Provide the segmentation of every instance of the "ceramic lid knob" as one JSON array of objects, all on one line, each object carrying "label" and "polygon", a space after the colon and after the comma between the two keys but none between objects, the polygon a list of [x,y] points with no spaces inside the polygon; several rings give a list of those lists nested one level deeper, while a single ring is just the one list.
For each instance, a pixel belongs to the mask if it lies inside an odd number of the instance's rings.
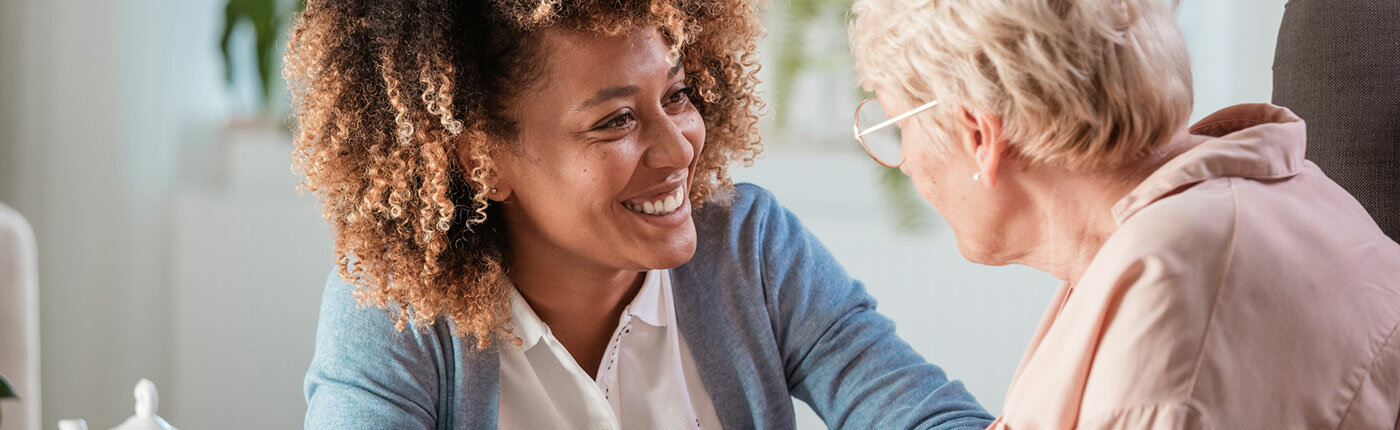
[{"label": "ceramic lid knob", "polygon": [[112,429],[113,430],[175,430],[172,426],[156,414],[158,403],[158,395],[154,383],[146,379],[142,379],[135,386],[133,393],[136,400],[135,409],[136,414]]},{"label": "ceramic lid knob", "polygon": [[158,395],[154,383],[147,379],[142,378],[136,385],[133,391],[136,402],[135,405],[135,413],[139,416],[154,416],[158,406]]}]

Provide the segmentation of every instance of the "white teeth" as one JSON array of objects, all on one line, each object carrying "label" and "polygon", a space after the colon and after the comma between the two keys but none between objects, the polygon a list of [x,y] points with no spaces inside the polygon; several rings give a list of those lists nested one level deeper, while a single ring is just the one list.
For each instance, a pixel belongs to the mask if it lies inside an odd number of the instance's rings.
[{"label": "white teeth", "polygon": [[674,195],[671,195],[666,198],[663,205],[663,211],[668,213],[676,209],[677,205],[677,200]]},{"label": "white teeth", "polygon": [[674,192],[662,199],[654,201],[649,201],[638,204],[624,202],[623,206],[632,211],[655,216],[670,214],[685,203],[684,187],[680,187]]}]

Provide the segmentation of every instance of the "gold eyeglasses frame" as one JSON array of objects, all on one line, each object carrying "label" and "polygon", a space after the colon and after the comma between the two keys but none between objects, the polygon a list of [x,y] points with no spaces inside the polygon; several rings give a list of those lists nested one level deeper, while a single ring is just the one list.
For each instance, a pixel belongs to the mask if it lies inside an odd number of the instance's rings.
[{"label": "gold eyeglasses frame", "polygon": [[929,109],[937,105],[938,101],[934,100],[896,116],[888,119],[863,130],[860,127],[860,113],[865,104],[879,100],[875,98],[867,98],[858,105],[855,111],[853,127],[854,138],[858,141],[863,149],[878,163],[886,167],[892,168],[896,168],[903,164],[902,154],[897,162],[891,163],[886,160],[882,160],[870,147],[865,141],[864,136],[894,124],[897,122]]}]

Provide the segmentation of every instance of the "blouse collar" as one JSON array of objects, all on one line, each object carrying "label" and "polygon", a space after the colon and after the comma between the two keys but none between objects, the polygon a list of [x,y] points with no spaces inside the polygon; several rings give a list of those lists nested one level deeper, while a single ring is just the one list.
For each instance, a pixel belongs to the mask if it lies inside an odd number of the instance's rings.
[{"label": "blouse collar", "polygon": [[1141,209],[1183,187],[1211,179],[1226,177],[1237,177],[1259,179],[1282,179],[1298,174],[1305,165],[1306,134],[1304,121],[1286,108],[1268,104],[1243,104],[1226,108],[1206,117],[1190,128],[1191,137],[1198,145],[1168,161],[1113,206],[1112,211],[1116,222],[1120,225]]},{"label": "blouse collar", "polygon": [[[669,289],[669,270],[648,270],[641,287],[632,301],[624,310],[625,314],[654,327],[666,327],[668,320],[673,320],[669,316],[670,307],[662,299],[671,295],[662,293],[663,288]],[[513,334],[522,340],[520,347],[524,350],[529,350],[545,338],[550,329],[537,315],[513,285],[509,290],[511,295],[511,322]]]}]

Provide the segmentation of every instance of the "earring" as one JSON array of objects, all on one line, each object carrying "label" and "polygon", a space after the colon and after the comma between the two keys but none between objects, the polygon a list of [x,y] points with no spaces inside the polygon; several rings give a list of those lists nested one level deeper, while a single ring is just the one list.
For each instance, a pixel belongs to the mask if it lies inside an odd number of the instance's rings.
[{"label": "earring", "polygon": [[980,172],[976,173],[975,172],[972,176],[972,180],[975,182],[979,182],[980,180]]},{"label": "earring", "polygon": [[493,187],[489,190],[489,194],[491,194],[493,195],[498,193],[499,192],[497,188]]}]

